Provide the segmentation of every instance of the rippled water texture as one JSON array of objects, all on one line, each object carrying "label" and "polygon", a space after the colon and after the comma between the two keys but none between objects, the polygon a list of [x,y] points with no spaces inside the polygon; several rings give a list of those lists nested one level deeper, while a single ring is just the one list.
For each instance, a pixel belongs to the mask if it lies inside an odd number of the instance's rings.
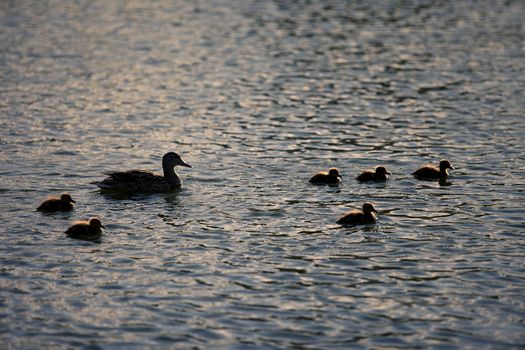
[{"label": "rippled water texture", "polygon": [[[315,349],[341,348],[517,348],[525,345],[524,175],[525,171],[525,1],[189,1],[8,1],[0,1],[0,344],[2,349],[65,348],[105,349],[184,348],[216,349],[277,348]],[[138,168],[161,171],[161,155],[174,150],[194,167],[178,170],[186,185],[181,192],[165,195],[110,196],[101,194],[90,182],[103,179],[103,171]],[[99,215],[107,228],[99,244],[69,239],[63,233],[73,220]],[[371,200],[380,211],[377,225],[351,228],[334,223],[342,213]],[[456,168],[446,183],[417,181],[409,174],[423,164],[436,162],[447,157]],[[77,202],[75,212],[47,216],[34,210],[46,196],[68,190]],[[312,186],[307,181],[311,174],[336,165],[345,179],[340,187]],[[394,174],[386,184],[358,184],[355,175],[382,163]]]}]

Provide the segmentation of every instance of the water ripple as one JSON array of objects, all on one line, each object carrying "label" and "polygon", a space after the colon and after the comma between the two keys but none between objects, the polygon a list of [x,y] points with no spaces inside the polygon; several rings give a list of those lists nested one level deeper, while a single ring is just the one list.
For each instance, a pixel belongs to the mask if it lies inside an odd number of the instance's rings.
[{"label": "water ripple", "polygon": [[[91,349],[181,347],[204,348],[356,348],[519,348],[524,334],[523,194],[524,156],[523,41],[523,3],[515,1],[402,4],[379,0],[368,3],[251,1],[236,4],[221,0],[206,2],[94,2],[70,4],[28,1],[0,3],[0,150],[1,239],[0,298],[0,344],[7,348],[80,348]],[[101,179],[104,171],[139,168],[160,172],[163,152],[177,151],[195,168],[179,170],[185,186],[179,193],[162,195],[105,195],[89,183]],[[99,215],[107,227],[99,243],[71,240],[63,233],[71,221]],[[364,201],[373,201],[380,212],[377,226],[342,227],[334,222],[346,211],[361,206]],[[418,182],[410,174],[424,164],[437,162],[448,157],[456,168],[446,182]],[[78,202],[71,213],[43,215],[34,209],[48,195],[69,191]],[[345,179],[339,187],[312,186],[307,180],[316,172],[337,166]],[[362,171],[383,164],[394,174],[386,184],[360,184],[353,179]]]}]

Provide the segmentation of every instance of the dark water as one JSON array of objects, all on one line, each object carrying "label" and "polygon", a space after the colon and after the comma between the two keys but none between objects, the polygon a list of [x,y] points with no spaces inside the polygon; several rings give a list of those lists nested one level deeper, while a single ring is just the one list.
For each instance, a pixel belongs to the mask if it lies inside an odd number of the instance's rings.
[{"label": "dark water", "polygon": [[[519,1],[150,1],[5,1],[0,2],[0,344],[2,349],[65,348],[99,349],[188,348],[240,349],[415,348],[523,348],[525,336],[525,145],[525,2]],[[186,186],[180,193],[116,198],[99,194],[90,182],[103,178],[102,171],[137,168],[160,170],[160,157],[169,150],[178,152],[195,168],[179,170]],[[86,218],[98,214],[108,227],[100,244],[69,239],[62,233],[73,220]],[[346,229],[335,224],[340,214],[365,202],[372,201],[380,211],[378,225]],[[409,174],[422,164],[448,157],[457,168],[446,184],[415,181]],[[34,209],[45,196],[66,190],[78,201],[75,212],[45,216]],[[337,165],[345,179],[340,187],[313,187],[306,181],[315,172]],[[395,173],[387,184],[357,184],[355,175],[380,163]]]}]

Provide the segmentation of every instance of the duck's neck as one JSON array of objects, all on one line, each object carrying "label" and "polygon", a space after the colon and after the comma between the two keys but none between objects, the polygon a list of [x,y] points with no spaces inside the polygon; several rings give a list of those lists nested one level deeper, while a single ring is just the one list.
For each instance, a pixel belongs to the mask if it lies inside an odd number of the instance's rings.
[{"label": "duck's neck", "polygon": [[370,211],[366,211],[365,213],[364,211],[364,215],[369,218],[375,219],[376,218],[374,213]]},{"label": "duck's neck", "polygon": [[447,168],[441,168],[440,171],[440,177],[444,177],[448,176],[448,173]]},{"label": "duck's neck", "polygon": [[167,164],[163,164],[163,167],[164,177],[169,179],[173,178],[177,178],[177,174],[175,173],[174,168],[173,166]]}]

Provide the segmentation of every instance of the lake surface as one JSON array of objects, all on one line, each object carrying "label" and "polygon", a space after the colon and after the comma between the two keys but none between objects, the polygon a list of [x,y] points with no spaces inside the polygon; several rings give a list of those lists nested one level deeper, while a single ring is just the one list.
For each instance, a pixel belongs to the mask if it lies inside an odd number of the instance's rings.
[{"label": "lake surface", "polygon": [[[27,1],[0,1],[0,347],[4,349],[142,349],[146,348],[243,349],[386,349],[399,348],[478,349],[523,348],[525,344],[525,2],[519,1],[189,1]],[[177,151],[192,167],[177,170],[186,186],[178,193],[121,197],[102,195],[90,182],[103,179],[103,171],[143,168],[161,172],[161,156],[168,151]],[[97,215],[107,227],[99,244],[70,239],[63,234],[72,221]],[[335,223],[341,214],[371,200],[380,211],[377,225],[344,228]],[[456,168],[446,183],[417,181],[409,174],[419,167],[447,157]],[[74,212],[46,215],[34,210],[44,198],[67,190],[77,202]],[[345,179],[339,187],[313,186],[307,180],[316,172],[337,166]],[[386,184],[358,184],[355,176],[382,163],[394,174]]]}]

